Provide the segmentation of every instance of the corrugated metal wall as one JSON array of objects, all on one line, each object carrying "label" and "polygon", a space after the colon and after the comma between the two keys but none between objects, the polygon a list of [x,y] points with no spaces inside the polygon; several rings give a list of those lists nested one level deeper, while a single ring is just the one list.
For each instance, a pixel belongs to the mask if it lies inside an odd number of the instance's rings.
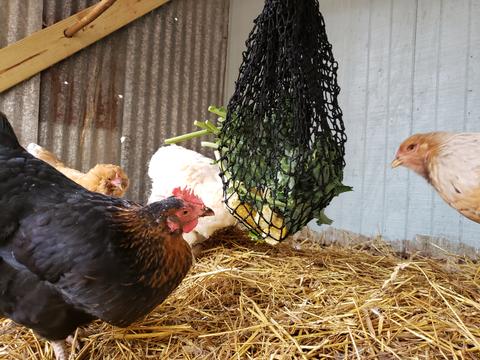
[{"label": "corrugated metal wall", "polygon": [[[39,96],[40,76],[38,75],[31,79],[15,87],[6,92],[0,94],[0,110],[4,112],[9,118],[14,119],[14,127],[18,134],[22,142],[31,142],[37,140],[38,132]],[[39,0],[0,0],[0,48],[23,38],[41,28],[42,24],[42,16],[43,2]]]},{"label": "corrugated metal wall", "polygon": [[328,207],[327,214],[335,220],[334,227],[368,235],[382,234],[390,240],[413,239],[419,235],[439,237],[480,247],[480,226],[459,215],[444,203],[425,181],[415,174],[404,169],[391,170],[389,165],[400,142],[410,134],[435,130],[460,131],[480,131],[480,1],[474,0],[321,0],[321,8],[327,22],[327,31],[340,67],[339,77],[342,90],[340,99],[348,135],[345,183],[354,186],[354,192],[343,194]]},{"label": "corrugated metal wall", "polygon": [[[207,110],[209,104],[222,104],[223,96],[228,24],[228,2],[223,0],[172,0],[172,1],[88,48],[43,72],[40,83],[40,92],[33,90],[26,96],[16,93],[11,96],[13,103],[28,97],[38,106],[31,107],[36,111],[41,110],[38,118],[34,112],[29,116],[28,125],[34,135],[21,138],[25,142],[34,141],[38,138],[39,143],[51,149],[71,166],[85,171],[97,163],[120,163],[126,170],[132,184],[126,197],[141,201],[146,200],[150,187],[147,171],[148,161],[165,138],[192,130],[193,120],[209,117]],[[41,23],[48,26],[97,2],[96,0],[68,0],[61,3],[53,0],[36,1],[32,0],[29,8],[22,0],[0,0],[0,3],[18,3],[23,10],[10,10],[5,16],[13,28],[25,26],[20,19],[28,19],[28,25],[34,30],[39,28]],[[12,105],[7,104],[2,107],[12,119],[17,129],[24,123],[16,113],[23,111],[23,105],[17,104],[11,112]],[[188,147],[200,150],[200,144],[199,140],[186,143]],[[9,43],[21,38],[20,35],[4,42]],[[39,18],[36,23],[30,24],[34,15]],[[0,94],[3,99],[10,95]],[[38,7],[32,12],[35,3]],[[35,127],[39,123],[38,133]]]}]

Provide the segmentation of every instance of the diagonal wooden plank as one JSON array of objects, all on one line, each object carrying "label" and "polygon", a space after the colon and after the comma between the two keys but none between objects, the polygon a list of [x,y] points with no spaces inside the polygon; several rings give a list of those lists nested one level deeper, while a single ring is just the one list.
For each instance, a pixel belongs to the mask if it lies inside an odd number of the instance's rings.
[{"label": "diagonal wooden plank", "polygon": [[58,22],[0,50],[0,93],[33,76],[45,69],[81,50],[149,12],[170,1],[171,0],[118,0],[101,16],[70,38],[65,37],[64,30],[74,24],[88,13],[95,5],[84,10],[70,17]]}]

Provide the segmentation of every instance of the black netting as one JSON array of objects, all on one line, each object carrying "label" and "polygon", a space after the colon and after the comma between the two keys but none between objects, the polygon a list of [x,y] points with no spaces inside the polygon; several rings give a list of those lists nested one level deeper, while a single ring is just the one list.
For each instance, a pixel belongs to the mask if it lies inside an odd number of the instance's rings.
[{"label": "black netting", "polygon": [[228,105],[227,118],[223,123],[219,139],[220,165],[226,203],[236,216],[256,234],[282,240],[289,234],[297,231],[314,217],[326,222],[322,211],[337,194],[348,189],[342,183],[344,163],[344,144],[346,140],[341,110],[338,105],[337,64],[333,58],[331,46],[326,35],[324,22],[317,0],[267,0],[263,11],[254,23],[254,27],[249,36],[234,94]]}]

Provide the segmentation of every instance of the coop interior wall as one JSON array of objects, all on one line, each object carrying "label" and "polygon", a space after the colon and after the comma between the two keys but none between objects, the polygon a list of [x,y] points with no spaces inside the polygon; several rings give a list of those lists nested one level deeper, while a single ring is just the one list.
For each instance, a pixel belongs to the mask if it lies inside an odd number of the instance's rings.
[{"label": "coop interior wall", "polygon": [[[404,169],[391,170],[389,164],[400,141],[412,133],[435,130],[480,131],[480,2],[476,0],[320,0],[321,10],[325,17],[328,35],[339,63],[340,101],[349,138],[346,151],[345,183],[354,187],[354,192],[343,194],[332,202],[326,213],[335,220],[334,227],[366,235],[380,234],[392,241],[431,236],[480,247],[478,226],[459,215],[439,198],[423,179]],[[233,91],[245,41],[256,17],[263,6],[263,0],[207,0],[196,2],[175,0],[60,64],[0,95],[0,109],[10,117],[24,144],[34,141],[51,148],[70,165],[85,170],[97,162],[116,162],[125,167],[133,182],[128,197],[145,201],[149,189],[146,167],[149,158],[166,137],[191,130],[193,120],[207,117],[207,105],[225,103]],[[71,0],[58,7],[52,0],[0,0],[0,46],[6,46],[49,24],[92,4],[94,0]],[[190,148],[201,149],[198,140],[187,144]]]},{"label": "coop interior wall", "polygon": [[[345,184],[355,187],[353,192],[343,194],[334,200],[325,213],[334,220],[333,228],[368,236],[381,235],[391,241],[423,239],[430,237],[480,247],[480,227],[462,216],[445,204],[424,180],[405,169],[391,169],[389,165],[400,142],[412,133],[438,130],[455,131],[480,131],[480,1],[474,0],[319,0],[320,8],[325,18],[327,34],[333,46],[334,55],[339,63],[339,84],[342,89],[339,100],[343,111],[348,138],[346,153]],[[231,93],[245,41],[255,18],[263,6],[263,0],[231,0],[231,14],[227,76],[227,94]]]},{"label": "coop interior wall", "polygon": [[[206,111],[209,105],[222,103],[224,96],[224,82],[227,41],[229,2],[224,0],[173,0],[91,46],[53,66],[31,80],[23,83],[0,95],[0,111],[7,113],[20,137],[22,143],[37,142],[53,151],[70,166],[85,171],[97,163],[118,163],[125,169],[131,180],[127,198],[144,202],[149,195],[150,185],[147,170],[149,159],[166,138],[194,130],[193,121],[214,118]],[[6,46],[45,26],[50,25],[98,2],[98,0],[70,0],[61,2],[50,0],[0,0],[0,46]],[[182,144],[195,150],[203,151],[198,139]]]}]

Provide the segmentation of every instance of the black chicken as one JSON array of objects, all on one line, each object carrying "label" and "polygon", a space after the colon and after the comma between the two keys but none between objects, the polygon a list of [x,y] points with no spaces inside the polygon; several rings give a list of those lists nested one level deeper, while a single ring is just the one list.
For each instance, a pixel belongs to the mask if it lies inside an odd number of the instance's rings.
[{"label": "black chicken", "polygon": [[192,263],[191,251],[181,234],[193,230],[199,217],[213,215],[213,211],[205,206],[202,201],[189,190],[176,189],[173,196],[146,206],[125,200],[91,192],[78,185],[44,162],[27,153],[20,145],[5,115],[0,113],[0,314],[32,329],[38,334],[52,342],[57,359],[66,359],[64,340],[78,327],[98,318],[114,325],[124,327],[147,314],[159,304],[176,288],[187,273]]}]

